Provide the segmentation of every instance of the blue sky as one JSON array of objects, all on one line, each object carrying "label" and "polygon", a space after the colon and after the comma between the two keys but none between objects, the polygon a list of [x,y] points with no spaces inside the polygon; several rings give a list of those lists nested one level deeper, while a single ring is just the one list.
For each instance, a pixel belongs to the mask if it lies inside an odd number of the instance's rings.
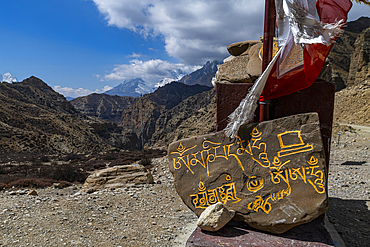
[{"label": "blue sky", "polygon": [[[208,0],[93,0],[64,0],[60,1],[50,0],[14,0],[0,2],[1,15],[0,28],[0,75],[9,72],[20,80],[33,76],[40,78],[56,90],[66,96],[74,97],[95,92],[101,92],[117,85],[126,79],[141,77],[150,85],[154,85],[162,79],[171,78],[173,70],[181,70],[185,73],[190,73],[209,60],[221,60],[228,56],[226,48],[229,44],[243,40],[258,39],[262,34],[263,12],[263,0],[257,0]],[[370,16],[370,7],[355,4],[349,15],[349,20],[355,20],[361,16]]]}]

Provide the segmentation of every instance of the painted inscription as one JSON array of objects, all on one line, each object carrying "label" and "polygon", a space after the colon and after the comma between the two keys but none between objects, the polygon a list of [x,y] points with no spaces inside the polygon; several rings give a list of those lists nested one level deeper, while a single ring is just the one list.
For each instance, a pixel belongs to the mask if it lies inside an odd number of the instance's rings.
[{"label": "painted inscription", "polygon": [[200,181],[199,184],[198,192],[199,193],[190,195],[192,204],[193,204],[195,208],[201,208],[205,209],[209,206],[218,202],[225,204],[229,201],[233,203],[237,203],[241,200],[236,196],[235,182],[231,182],[231,176],[227,174],[226,178],[227,182],[230,182],[215,188],[206,190],[204,183]]},{"label": "painted inscription", "polygon": [[198,164],[205,168],[208,176],[209,176],[209,164],[220,158],[223,159],[228,160],[231,158],[235,158],[242,171],[245,171],[241,161],[240,160],[237,153],[232,153],[230,149],[236,143],[231,143],[223,145],[221,143],[213,142],[205,139],[202,143],[203,150],[192,153],[184,154],[188,151],[194,149],[198,145],[188,148],[184,148],[181,141],[176,151],[169,152],[172,154],[178,154],[179,156],[173,158],[173,163],[174,169],[179,170],[184,164],[188,170],[193,174],[195,174],[191,168],[192,166],[196,166]]},{"label": "painted inscription", "polygon": [[[246,205],[248,209],[257,212],[262,211],[268,215],[272,209],[271,202],[279,201],[291,195],[291,187],[290,182],[298,179],[311,186],[317,193],[321,194],[325,193],[324,178],[324,172],[319,169],[318,158],[311,156],[307,162],[308,165],[302,165],[299,167],[292,167],[295,161],[290,159],[292,155],[309,152],[313,150],[313,144],[305,143],[302,138],[300,130],[285,131],[276,135],[280,149],[275,154],[267,153],[268,148],[266,143],[262,139],[262,133],[255,126],[250,133],[251,138],[248,140],[244,140],[237,136],[234,142],[225,144],[208,140],[203,140],[200,148],[195,145],[190,147],[186,147],[180,142],[176,150],[170,152],[173,162],[174,170],[187,169],[191,174],[195,175],[193,168],[198,165],[205,169],[208,178],[214,161],[222,159],[227,161],[234,159],[244,174],[246,173],[242,161],[241,156],[248,156],[260,166],[267,169],[270,176],[269,180],[274,184],[284,183],[286,188],[269,194],[264,196],[256,195],[254,201],[250,202]],[[205,208],[215,203],[220,202],[225,203],[229,201],[235,203],[240,201],[237,195],[235,184],[231,179],[231,175],[226,175],[227,182],[218,187],[207,190],[203,183],[199,182],[198,193],[190,195],[192,204],[196,208]],[[244,182],[248,191],[256,193],[262,189],[268,181],[254,174],[246,176]],[[290,168],[286,168],[287,164],[290,164]]]},{"label": "painted inscription", "polygon": [[[261,196],[256,196],[255,201],[251,202],[247,205],[247,208],[256,212],[260,209],[267,214],[269,214],[272,208],[270,201],[271,202],[280,200],[290,195],[291,191],[290,180],[297,180],[299,177],[305,183],[307,184],[307,182],[312,186],[317,193],[321,194],[325,193],[325,188],[323,182],[323,172],[316,169],[320,167],[317,165],[318,161],[314,156],[311,156],[310,160],[306,162],[311,166],[306,167],[302,166],[298,168],[289,168],[284,170],[274,171],[269,171],[271,177],[271,181],[275,184],[278,184],[282,181],[286,182],[287,188],[271,194],[267,195],[264,200]],[[314,180],[312,182],[312,176]]]}]

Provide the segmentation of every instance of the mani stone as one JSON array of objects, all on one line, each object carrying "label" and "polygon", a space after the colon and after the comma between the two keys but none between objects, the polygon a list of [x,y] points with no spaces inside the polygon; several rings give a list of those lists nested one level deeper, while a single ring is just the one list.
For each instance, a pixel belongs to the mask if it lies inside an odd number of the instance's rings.
[{"label": "mani stone", "polygon": [[152,174],[141,165],[137,164],[133,164],[131,165],[126,165],[116,166],[96,171],[87,177],[83,186],[80,192],[91,193],[100,190],[114,188],[120,188],[124,187],[128,184],[141,184],[154,183],[153,179]]},{"label": "mani stone", "polygon": [[327,174],[324,150],[319,125],[318,113],[306,113],[258,123],[249,124],[241,126],[236,138],[226,137],[223,131],[215,133],[181,140],[171,143],[168,150],[169,165],[174,177],[174,185],[183,202],[198,216],[209,206],[221,201],[229,210],[237,212],[233,219],[243,221],[255,228],[273,233],[280,234],[299,224],[310,222],[326,211],[328,207],[327,180]]},{"label": "mani stone", "polygon": [[217,202],[216,204],[213,204],[207,207],[201,214],[197,222],[197,226],[206,231],[218,231],[224,226],[234,217],[235,213],[236,212],[232,210],[228,210],[221,202]]},{"label": "mani stone", "polygon": [[218,70],[216,76],[216,81],[225,81],[233,83],[252,83],[261,75],[262,71],[262,57],[259,55],[262,50],[262,42],[258,42],[253,45],[247,50],[242,54],[231,59],[227,58],[223,64],[217,66]]}]

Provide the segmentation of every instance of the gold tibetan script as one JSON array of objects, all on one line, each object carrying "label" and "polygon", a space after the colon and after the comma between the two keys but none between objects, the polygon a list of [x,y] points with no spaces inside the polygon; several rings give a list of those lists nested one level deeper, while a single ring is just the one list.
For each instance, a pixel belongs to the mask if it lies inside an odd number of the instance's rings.
[{"label": "gold tibetan script", "polygon": [[[262,211],[268,215],[272,209],[272,203],[283,199],[290,196],[292,189],[290,183],[298,179],[311,186],[317,193],[321,194],[325,193],[324,178],[324,171],[319,169],[319,159],[313,156],[310,157],[306,164],[299,167],[294,167],[294,159],[291,159],[293,155],[309,152],[313,150],[313,145],[309,143],[305,143],[300,130],[292,130],[279,133],[276,136],[280,148],[273,153],[268,151],[268,147],[267,143],[263,141],[263,133],[255,126],[250,133],[251,138],[247,140],[242,139],[238,136],[230,143],[225,144],[218,142],[207,140],[203,140],[200,144],[187,147],[180,141],[177,148],[171,152],[174,170],[187,169],[195,176],[194,167],[198,165],[206,170],[207,177],[210,177],[210,164],[220,159],[227,161],[233,160],[241,168],[242,172],[246,175],[242,161],[249,159],[253,160],[257,164],[262,167],[268,169],[269,178],[251,175],[245,176],[245,184],[248,191],[256,194],[255,198],[246,205],[248,209],[257,212]],[[220,202],[225,204],[226,202],[236,203],[241,200],[237,195],[237,190],[235,184],[230,175],[226,175],[226,181],[221,185],[211,189],[207,189],[204,183],[200,181],[198,187],[198,193],[189,195],[191,202],[195,208],[200,208],[204,209],[213,204]],[[268,181],[276,185],[283,183],[285,188],[268,194],[263,197],[257,193],[262,190]],[[241,156],[246,156],[242,160]],[[289,163],[290,167],[286,168]]]},{"label": "gold tibetan script", "polygon": [[[213,189],[210,189],[206,190],[205,184],[201,181],[200,180],[198,190],[200,191],[196,194],[194,194],[190,195],[192,204],[193,204],[195,208],[201,208],[205,209],[209,206],[218,202],[225,204],[230,201],[230,202],[235,203],[239,202],[241,199],[238,198],[236,194],[235,183],[233,182],[227,183],[217,187]],[[226,179],[227,181],[231,181],[231,176],[227,174]]]}]

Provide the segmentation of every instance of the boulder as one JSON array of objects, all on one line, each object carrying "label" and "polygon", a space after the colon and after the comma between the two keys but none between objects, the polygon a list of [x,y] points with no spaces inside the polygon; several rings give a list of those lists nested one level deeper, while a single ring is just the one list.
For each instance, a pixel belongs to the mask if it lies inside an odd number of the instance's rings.
[{"label": "boulder", "polygon": [[89,175],[80,191],[82,194],[83,192],[90,193],[99,190],[114,188],[119,188],[124,187],[128,184],[144,184],[153,183],[153,178],[151,172],[144,168],[144,166],[137,164],[130,165],[126,165],[116,166],[96,171],[90,175]]},{"label": "boulder", "polygon": [[226,59],[222,65],[218,65],[218,71],[216,75],[216,80],[224,82],[225,81],[233,83],[252,83],[261,75],[262,71],[262,61],[259,54],[261,50],[262,46],[262,42],[256,42],[250,47],[240,56],[233,57],[233,59]]},{"label": "boulder", "polygon": [[199,216],[209,206],[218,202],[223,203],[228,209],[237,212],[233,220],[241,220],[255,228],[266,231],[279,234],[297,225],[311,221],[326,211],[328,207],[327,182],[327,174],[324,151],[317,113],[306,113],[263,122],[244,125],[240,128],[236,138],[229,138],[222,132],[185,139],[171,143],[168,150],[170,169],[173,174],[175,188],[186,205]]},{"label": "boulder", "polygon": [[230,55],[234,56],[238,56],[245,52],[246,51],[255,44],[261,42],[258,40],[248,40],[250,41],[245,41],[234,43],[228,46],[227,49]]},{"label": "boulder", "polygon": [[62,189],[63,187],[64,186],[60,183],[53,183],[53,187],[57,189]]},{"label": "boulder", "polygon": [[33,190],[30,190],[27,194],[27,195],[38,196],[38,195],[37,191]]},{"label": "boulder", "polygon": [[224,226],[234,217],[235,213],[236,212],[232,210],[228,210],[221,202],[217,202],[216,204],[213,204],[206,208],[201,214],[197,222],[197,226],[206,231],[218,231]]}]

